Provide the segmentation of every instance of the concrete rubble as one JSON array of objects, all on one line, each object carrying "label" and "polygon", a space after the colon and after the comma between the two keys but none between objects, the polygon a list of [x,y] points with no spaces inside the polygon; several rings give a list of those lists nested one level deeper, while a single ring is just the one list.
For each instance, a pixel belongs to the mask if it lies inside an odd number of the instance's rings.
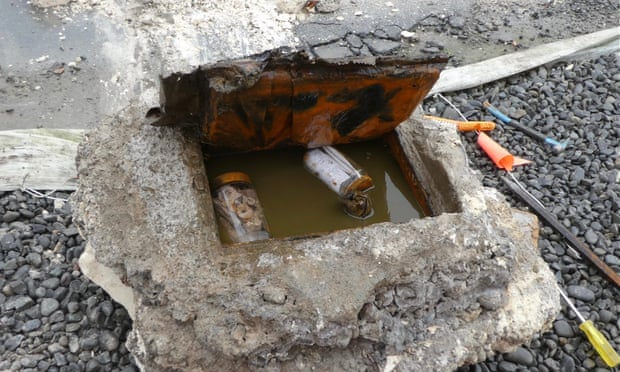
[{"label": "concrete rubble", "polygon": [[[199,9],[162,2],[130,9],[136,24],[124,33],[132,41],[121,48],[110,44],[105,55],[123,65],[112,89],[124,92],[122,96],[112,94],[106,108],[117,111],[87,135],[80,147],[77,160],[80,186],[72,198],[76,220],[89,244],[80,261],[81,270],[126,308],[134,322],[127,346],[145,371],[172,370],[208,371],[213,370],[427,370],[450,371],[463,364],[484,360],[492,353],[512,350],[543,329],[547,329],[559,310],[554,278],[536,249],[538,226],[534,216],[512,209],[495,190],[482,187],[476,175],[467,167],[465,153],[454,129],[425,121],[416,115],[397,129],[402,147],[416,170],[437,216],[401,224],[383,223],[356,230],[339,231],[313,239],[277,240],[234,247],[220,245],[200,144],[177,129],[151,127],[144,122],[144,113],[157,102],[159,75],[188,71],[200,64],[252,54],[276,47],[309,43],[310,33],[302,33],[304,15],[293,2],[260,2],[249,8],[241,1],[204,3]],[[123,8],[103,0],[108,15],[125,18]],[[373,48],[389,48],[397,41],[384,40]],[[340,2],[325,2],[324,6],[340,9]],[[317,41],[317,48],[328,45],[328,39]],[[357,36],[349,33],[346,39],[355,43]],[[384,31],[387,35],[400,33],[401,29]],[[247,10],[242,23],[236,15]],[[318,8],[317,12],[331,12],[331,8]],[[126,47],[136,52],[127,55]],[[329,46],[323,52],[334,53]]]},{"label": "concrete rubble", "polygon": [[383,223],[356,230],[342,230],[313,239],[274,240],[233,247],[220,245],[199,144],[176,129],[150,127],[143,122],[144,107],[137,106],[124,110],[87,135],[78,152],[79,189],[73,197],[76,219],[89,243],[80,264],[83,271],[127,308],[134,322],[127,346],[145,370],[260,370],[265,368],[287,370],[452,370],[461,365],[486,359],[491,353],[510,351],[548,327],[560,309],[553,276],[536,249],[537,221],[534,216],[512,209],[495,190],[482,187],[474,173],[467,167],[465,153],[454,129],[414,117],[398,127],[399,139],[439,215],[401,224]]}]

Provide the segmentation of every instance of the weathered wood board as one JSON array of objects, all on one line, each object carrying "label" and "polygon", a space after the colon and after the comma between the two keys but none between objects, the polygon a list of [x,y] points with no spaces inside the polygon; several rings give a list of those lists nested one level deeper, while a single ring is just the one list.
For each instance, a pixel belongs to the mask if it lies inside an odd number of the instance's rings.
[{"label": "weathered wood board", "polygon": [[609,29],[541,45],[522,51],[504,55],[468,65],[442,71],[441,75],[427,96],[431,96],[437,93],[457,91],[475,87],[529,70],[535,67],[561,60],[582,55],[587,56],[588,52],[603,46],[604,52],[616,52],[620,47],[620,26]]},{"label": "weathered wood board", "polygon": [[39,190],[75,190],[77,186],[75,163],[75,158],[77,151],[77,146],[81,139],[84,131],[73,129],[31,129],[29,130],[20,130],[0,131],[0,191],[8,191],[17,189],[28,188]]}]

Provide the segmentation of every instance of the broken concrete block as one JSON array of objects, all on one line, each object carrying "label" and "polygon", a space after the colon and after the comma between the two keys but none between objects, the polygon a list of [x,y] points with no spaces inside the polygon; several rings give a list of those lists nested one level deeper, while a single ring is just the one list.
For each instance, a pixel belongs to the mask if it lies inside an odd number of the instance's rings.
[{"label": "broken concrete block", "polygon": [[494,352],[506,352],[529,340],[534,334],[549,327],[560,308],[554,278],[537,251],[537,221],[534,216],[511,208],[497,191],[483,187],[467,165],[464,150],[454,128],[424,120],[416,115],[396,128],[400,144],[424,188],[435,215],[399,224],[388,222],[301,239],[275,239],[226,247],[220,243],[199,141],[183,133],[179,128],[153,127],[143,122],[144,106],[124,110],[87,135],[78,152],[79,189],[74,195],[75,217],[89,243],[87,259],[80,262],[86,274],[97,272],[115,273],[91,278],[110,292],[111,296],[129,309],[134,322],[127,346],[145,370],[257,370],[268,368],[287,370],[424,370],[451,371],[461,365],[482,360]]}]

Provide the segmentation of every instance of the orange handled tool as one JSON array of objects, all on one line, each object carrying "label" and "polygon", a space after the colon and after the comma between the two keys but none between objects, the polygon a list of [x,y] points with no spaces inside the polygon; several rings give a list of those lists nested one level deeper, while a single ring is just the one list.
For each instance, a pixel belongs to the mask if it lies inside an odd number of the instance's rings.
[{"label": "orange handled tool", "polygon": [[432,120],[439,122],[447,123],[456,125],[459,131],[489,131],[495,129],[495,123],[488,121],[463,121],[447,119],[428,115],[425,115],[424,118]]}]

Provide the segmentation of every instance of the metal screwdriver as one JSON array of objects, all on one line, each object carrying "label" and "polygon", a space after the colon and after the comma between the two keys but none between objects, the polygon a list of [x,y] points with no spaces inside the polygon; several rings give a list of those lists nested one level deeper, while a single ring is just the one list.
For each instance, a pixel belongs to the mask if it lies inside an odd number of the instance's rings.
[{"label": "metal screwdriver", "polygon": [[602,359],[608,366],[613,368],[620,364],[620,357],[616,351],[613,348],[609,342],[600,331],[596,328],[591,320],[585,320],[584,318],[576,308],[564,292],[558,288],[559,291],[562,297],[577,316],[580,322],[579,329],[585,333],[588,339]]},{"label": "metal screwdriver", "polygon": [[513,127],[527,134],[532,137],[552,146],[553,150],[557,152],[563,151],[567,147],[568,141],[558,141],[539,132],[521,124],[513,120],[488,102],[489,101],[484,101],[483,105],[487,110],[504,123]]}]

